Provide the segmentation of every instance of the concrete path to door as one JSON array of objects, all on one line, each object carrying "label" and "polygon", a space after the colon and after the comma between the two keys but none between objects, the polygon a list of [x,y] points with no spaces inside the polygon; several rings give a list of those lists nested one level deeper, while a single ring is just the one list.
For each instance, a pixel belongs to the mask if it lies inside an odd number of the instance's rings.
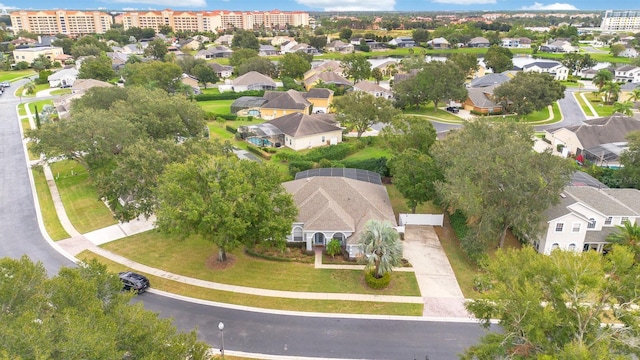
[{"label": "concrete path to door", "polygon": [[448,317],[452,318],[471,317],[464,307],[465,299],[448,259],[441,245],[433,226],[422,226],[413,225],[406,226],[403,244],[403,256],[412,264],[424,303],[423,317]]}]

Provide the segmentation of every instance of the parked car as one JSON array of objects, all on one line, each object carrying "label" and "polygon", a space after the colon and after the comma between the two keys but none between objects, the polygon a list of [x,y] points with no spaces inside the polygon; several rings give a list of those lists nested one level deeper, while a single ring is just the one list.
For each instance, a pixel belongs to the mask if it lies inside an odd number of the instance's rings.
[{"label": "parked car", "polygon": [[6,81],[2,82],[0,82],[0,89],[2,89],[7,88],[11,86],[10,82]]},{"label": "parked car", "polygon": [[149,280],[145,276],[132,272],[129,271],[125,272],[120,272],[119,277],[123,285],[123,291],[134,291],[138,294],[145,292],[150,286]]},{"label": "parked car", "polygon": [[454,113],[458,113],[459,111],[460,110],[456,107],[450,106],[445,109],[448,111]]}]

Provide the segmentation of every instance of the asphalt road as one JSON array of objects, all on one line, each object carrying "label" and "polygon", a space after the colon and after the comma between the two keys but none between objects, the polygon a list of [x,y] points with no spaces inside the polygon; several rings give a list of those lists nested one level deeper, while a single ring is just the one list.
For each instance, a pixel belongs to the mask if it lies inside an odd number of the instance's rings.
[{"label": "asphalt road", "polygon": [[539,130],[580,125],[586,119],[585,115],[577,101],[572,94],[579,91],[575,88],[566,88],[564,98],[558,101],[562,116],[562,121],[551,125],[540,126],[534,127]]},{"label": "asphalt road", "polygon": [[[225,323],[225,346],[227,350],[278,355],[332,358],[370,359],[419,359],[442,360],[455,359],[462,350],[476,342],[485,332],[475,323],[452,323],[411,320],[396,320],[333,318],[287,315],[229,309],[224,307],[203,305],[161,296],[156,294],[145,293],[136,300],[143,302],[146,308],[159,313],[161,317],[172,318],[180,330],[198,329],[199,338],[219,349],[221,340],[217,324],[221,321]],[[19,100],[11,95],[12,89],[0,97],[0,219],[0,256],[16,258],[27,255],[32,259],[43,263],[49,274],[55,274],[63,266],[73,266],[72,262],[60,254],[46,241],[39,228],[17,117],[16,106]]]}]

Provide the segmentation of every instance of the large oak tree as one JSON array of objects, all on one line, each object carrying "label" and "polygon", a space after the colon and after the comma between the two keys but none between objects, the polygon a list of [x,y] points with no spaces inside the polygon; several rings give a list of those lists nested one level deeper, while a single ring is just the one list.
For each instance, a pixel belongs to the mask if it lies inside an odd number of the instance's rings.
[{"label": "large oak tree", "polygon": [[555,81],[551,75],[545,73],[529,72],[520,72],[512,79],[498,86],[494,91],[494,97],[497,103],[501,103],[506,110],[521,115],[526,115],[549,106],[558,100],[564,98],[565,86],[559,82]]},{"label": "large oak tree", "polygon": [[341,124],[349,129],[356,129],[358,139],[368,128],[377,123],[388,123],[400,113],[393,106],[392,102],[382,97],[376,97],[368,93],[360,91],[352,91],[343,96],[335,98],[333,104],[337,117]]}]

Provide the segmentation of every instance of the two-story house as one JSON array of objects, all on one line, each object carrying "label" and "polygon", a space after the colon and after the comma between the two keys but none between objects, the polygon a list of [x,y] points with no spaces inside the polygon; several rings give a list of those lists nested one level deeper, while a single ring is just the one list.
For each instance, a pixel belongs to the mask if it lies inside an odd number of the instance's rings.
[{"label": "two-story house", "polygon": [[625,65],[615,69],[614,78],[615,82],[635,83],[640,82],[640,67],[633,65]]},{"label": "two-story house", "polygon": [[569,69],[563,65],[559,62],[551,61],[536,61],[523,66],[522,72],[530,72],[547,73],[553,76],[554,79],[559,81],[566,80],[569,74]]}]

